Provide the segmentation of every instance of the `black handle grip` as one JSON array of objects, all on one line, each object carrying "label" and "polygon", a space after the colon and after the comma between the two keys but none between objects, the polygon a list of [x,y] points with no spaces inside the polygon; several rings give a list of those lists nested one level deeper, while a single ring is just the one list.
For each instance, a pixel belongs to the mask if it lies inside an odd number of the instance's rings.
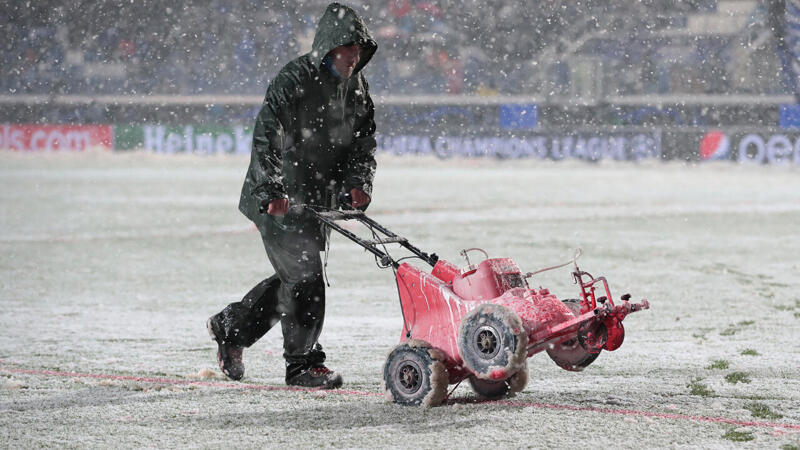
[{"label": "black handle grip", "polygon": [[346,210],[350,210],[354,209],[352,205],[352,197],[350,193],[342,191],[338,196],[338,203],[341,209]]}]

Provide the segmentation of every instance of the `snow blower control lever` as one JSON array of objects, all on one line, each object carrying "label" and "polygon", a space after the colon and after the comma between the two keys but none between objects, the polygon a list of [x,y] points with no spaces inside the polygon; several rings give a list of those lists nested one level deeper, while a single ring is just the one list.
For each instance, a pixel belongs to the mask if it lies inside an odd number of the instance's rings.
[{"label": "snow blower control lever", "polygon": [[[433,267],[438,262],[438,256],[433,253],[429,254],[422,251],[413,245],[405,238],[395,234],[370,218],[362,211],[349,207],[349,201],[341,201],[341,205],[347,205],[345,210],[335,210],[317,206],[305,205],[304,209],[313,216],[321,223],[331,228],[375,255],[382,267],[393,266],[396,270],[399,266],[399,262],[393,258],[386,250],[385,244],[397,243]],[[337,221],[356,220],[369,229],[373,235],[373,239],[367,240],[340,226]],[[340,199],[349,200],[349,195],[343,194]]]}]

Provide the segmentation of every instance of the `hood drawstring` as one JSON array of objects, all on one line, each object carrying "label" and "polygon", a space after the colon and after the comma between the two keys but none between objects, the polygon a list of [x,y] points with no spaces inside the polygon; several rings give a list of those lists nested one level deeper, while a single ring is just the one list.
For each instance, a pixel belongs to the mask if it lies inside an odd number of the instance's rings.
[{"label": "hood drawstring", "polygon": [[344,78],[339,74],[334,65],[330,56],[331,55],[326,55],[322,61],[322,65],[326,67],[330,72],[339,82],[337,86],[337,94],[336,99],[341,105],[342,114],[341,119],[344,123],[346,112],[346,107],[347,93],[350,80],[356,73],[352,74],[350,78]]},{"label": "hood drawstring", "polygon": [[[326,241],[324,250],[323,273],[323,278],[325,283],[327,287],[331,287],[328,277],[327,273],[328,257],[330,250],[330,238],[329,234],[326,238]],[[325,230],[329,233],[329,229]]]},{"label": "hood drawstring", "polygon": [[[325,241],[323,267],[323,279],[327,286],[330,287],[330,283],[327,274],[328,257],[330,250],[330,228],[326,226],[323,226],[323,234],[325,234]],[[341,104],[342,115],[341,119],[343,123],[345,121],[346,111],[346,104],[349,79],[346,79],[337,86],[337,99]],[[336,194],[332,191],[331,196],[330,205],[335,205],[333,198]]]},{"label": "hood drawstring", "polygon": [[346,79],[339,87],[339,99],[341,103],[342,116],[341,119],[343,123],[345,119],[346,108],[347,88],[349,83],[349,79]]}]

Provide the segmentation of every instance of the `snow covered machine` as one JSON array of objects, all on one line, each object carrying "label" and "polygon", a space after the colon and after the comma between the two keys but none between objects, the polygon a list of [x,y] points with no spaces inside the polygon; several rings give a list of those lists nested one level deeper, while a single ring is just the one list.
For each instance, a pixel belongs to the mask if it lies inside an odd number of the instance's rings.
[{"label": "snow covered machine", "polygon": [[[373,253],[381,267],[390,267],[394,270],[401,306],[403,329],[399,344],[389,354],[382,371],[386,395],[398,404],[435,406],[446,400],[448,386],[467,379],[478,396],[489,399],[498,399],[522,390],[527,382],[527,358],[544,350],[560,368],[571,371],[581,371],[592,363],[603,350],[614,351],[622,344],[625,333],[622,321],[630,313],[650,308],[647,300],[632,304],[628,293],[614,303],[606,278],[593,276],[579,268],[576,261],[580,251],[568,263],[524,274],[511,258],[489,258],[485,251],[476,248],[463,250],[461,254],[466,260],[466,266],[462,267],[422,251],[357,210],[330,210],[306,205],[305,209],[322,223]],[[579,288],[579,298],[561,300],[544,288],[532,288],[527,281],[533,274],[567,265],[573,265],[572,277]],[[433,268],[430,272],[392,258],[386,249],[386,244],[399,244]],[[371,231],[373,239],[364,239],[340,225],[345,220],[357,220]],[[483,252],[484,259],[478,264],[470,264],[469,252]]]}]

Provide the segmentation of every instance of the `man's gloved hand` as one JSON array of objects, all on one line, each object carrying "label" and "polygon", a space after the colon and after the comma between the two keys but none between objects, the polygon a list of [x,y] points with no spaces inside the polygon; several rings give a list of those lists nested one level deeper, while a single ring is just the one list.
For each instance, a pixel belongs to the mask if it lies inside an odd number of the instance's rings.
[{"label": "man's gloved hand", "polygon": [[356,188],[350,189],[351,203],[352,207],[356,209],[360,207],[363,207],[369,204],[371,200],[370,196],[361,190]]},{"label": "man's gloved hand", "polygon": [[267,213],[271,215],[278,216],[284,215],[288,212],[289,206],[289,200],[286,198],[281,198],[270,201],[268,205]]}]

